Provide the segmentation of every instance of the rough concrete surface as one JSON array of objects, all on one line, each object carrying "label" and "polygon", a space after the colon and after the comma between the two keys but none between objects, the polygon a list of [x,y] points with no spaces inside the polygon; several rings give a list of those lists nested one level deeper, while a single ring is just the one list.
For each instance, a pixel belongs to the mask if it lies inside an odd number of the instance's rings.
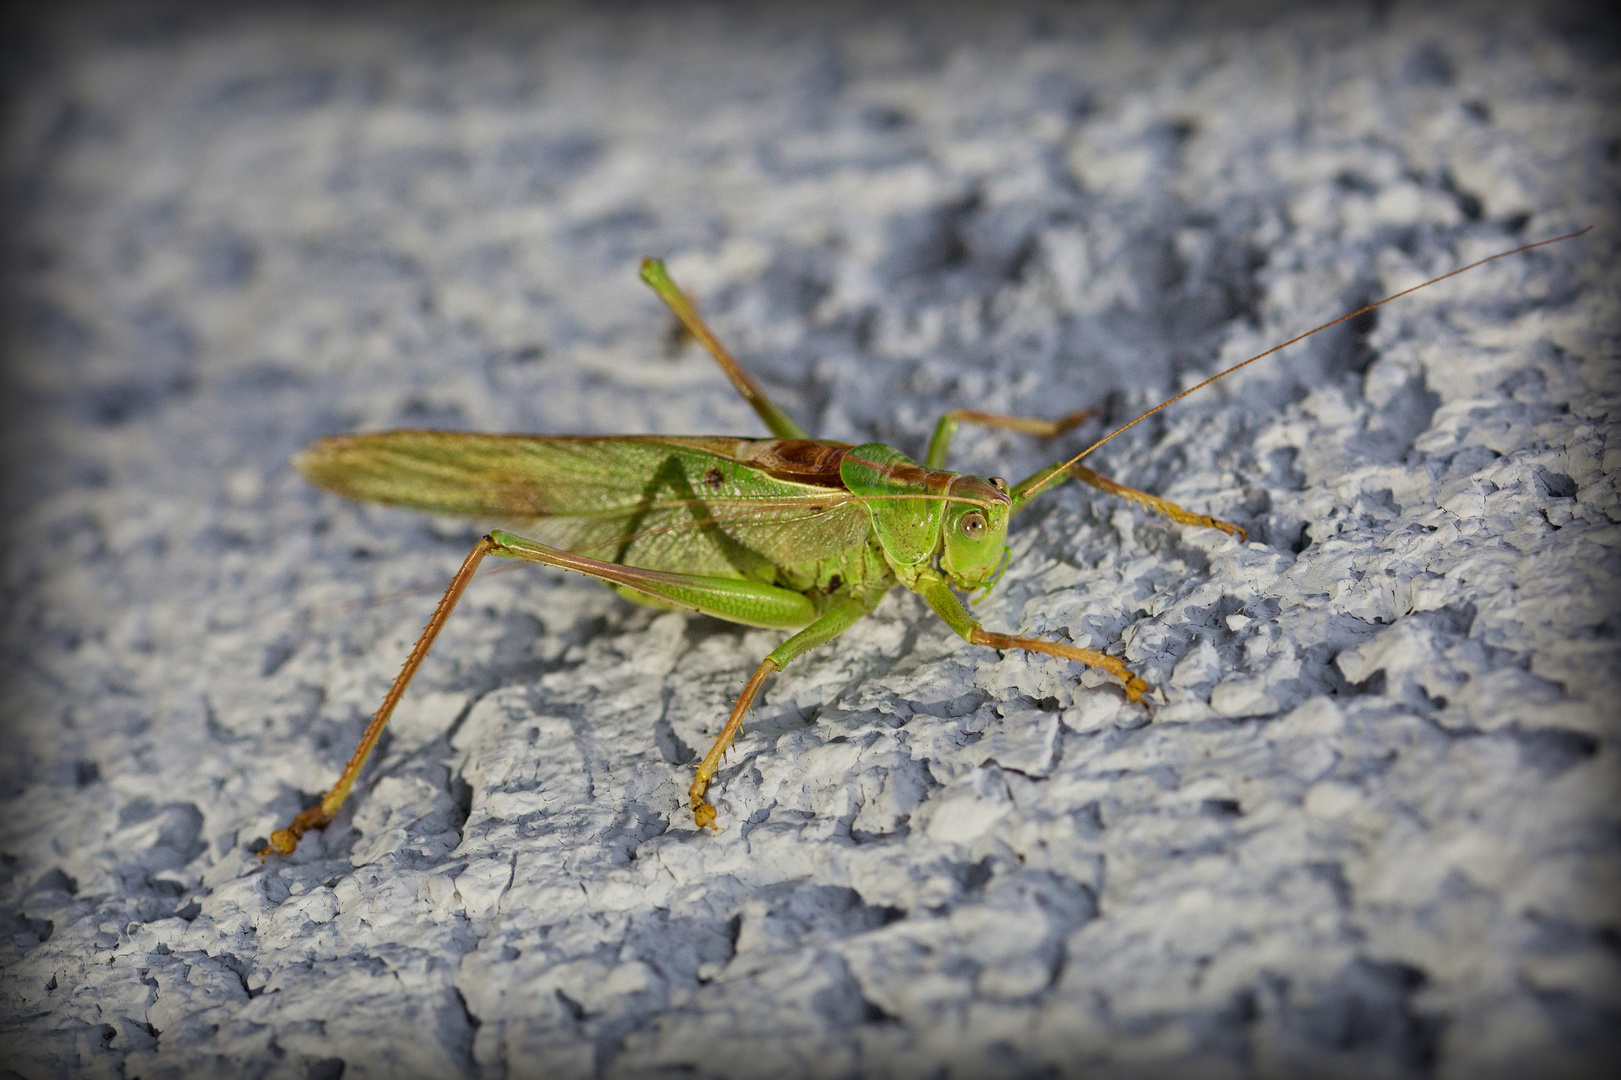
[{"label": "rough concrete surface", "polygon": [[[962,8],[314,8],[88,7],[29,26],[8,45],[3,782],[0,816],[0,1068],[25,1077],[783,1076],[855,1077],[1583,1075],[1615,1051],[1621,996],[1618,728],[1618,89],[1615,39],[1580,6],[1048,7]],[[1592,224],[1586,237],[1489,264],[1264,361],[1122,436],[1090,459],[1104,473],[1247,527],[1246,544],[1075,486],[1050,494],[1015,524],[1011,567],[979,618],[1119,654],[1156,687],[1151,710],[1128,704],[1115,680],[1054,659],[968,648],[908,593],[772,681],[714,791],[724,832],[698,833],[682,803],[692,764],[776,634],[632,606],[587,579],[526,567],[477,579],[340,819],[288,859],[258,860],[265,836],[330,785],[477,527],[339,501],[293,474],[288,455],[321,434],[404,426],[548,432],[762,434],[761,424],[635,277],[638,257],[660,253],[762,382],[818,435],[921,450],[937,414],[959,406],[1050,416],[1098,403],[1117,424],[1176,389],[1359,304],[1496,251]],[[1019,478],[1107,431],[1099,420],[1056,440],[965,430],[953,467]]]}]

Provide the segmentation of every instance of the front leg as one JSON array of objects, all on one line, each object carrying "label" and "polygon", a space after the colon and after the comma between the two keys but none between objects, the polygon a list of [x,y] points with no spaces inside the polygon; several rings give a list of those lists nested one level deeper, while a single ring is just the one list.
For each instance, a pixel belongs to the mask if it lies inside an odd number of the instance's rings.
[{"label": "front leg", "polygon": [[1240,526],[1205,515],[1195,513],[1165,499],[1121,484],[1075,463],[1065,462],[1044,469],[1013,486],[1011,493],[1015,513],[1036,496],[1072,477],[1108,493],[1137,503],[1157,512],[1178,523],[1214,528],[1243,541],[1248,537],[1246,531]]},{"label": "front leg", "polygon": [[1132,672],[1122,661],[1099,652],[1035,638],[1008,635],[987,631],[975,620],[943,579],[931,577],[921,581],[916,589],[934,611],[960,635],[972,644],[999,649],[1021,649],[1069,659],[1107,671],[1122,681],[1129,701],[1138,702],[1149,688],[1148,684]]}]

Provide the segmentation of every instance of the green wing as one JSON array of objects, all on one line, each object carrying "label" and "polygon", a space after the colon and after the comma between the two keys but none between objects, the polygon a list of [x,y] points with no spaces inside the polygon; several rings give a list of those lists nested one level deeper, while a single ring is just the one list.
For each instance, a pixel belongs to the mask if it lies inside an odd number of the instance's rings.
[{"label": "green wing", "polygon": [[845,490],[777,479],[745,463],[755,448],[771,441],[733,438],[542,436],[404,430],[323,439],[294,458],[295,467],[314,483],[344,496],[441,514],[507,524],[534,540],[590,557],[648,569],[773,581],[778,567],[804,566],[839,554],[868,540],[867,510]]}]

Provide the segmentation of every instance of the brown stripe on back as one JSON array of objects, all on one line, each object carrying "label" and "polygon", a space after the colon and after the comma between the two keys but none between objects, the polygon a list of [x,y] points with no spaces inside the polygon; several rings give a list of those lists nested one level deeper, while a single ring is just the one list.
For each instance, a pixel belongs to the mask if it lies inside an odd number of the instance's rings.
[{"label": "brown stripe on back", "polygon": [[761,470],[776,479],[841,490],[844,486],[840,474],[840,465],[851,444],[820,440],[798,439],[763,440],[751,447],[742,458],[743,463]]}]

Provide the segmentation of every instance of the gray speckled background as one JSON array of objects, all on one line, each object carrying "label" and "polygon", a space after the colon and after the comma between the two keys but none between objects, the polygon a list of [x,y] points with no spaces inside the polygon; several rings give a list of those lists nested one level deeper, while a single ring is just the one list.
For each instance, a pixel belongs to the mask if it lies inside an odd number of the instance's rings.
[{"label": "gray speckled background", "polygon": [[[5,635],[0,836],[0,1067],[27,1077],[762,1076],[855,1077],[1579,1075],[1615,1051],[1621,1008],[1617,361],[1621,64],[1583,5],[1254,9],[1000,6],[952,12],[519,8],[242,12],[91,6],[11,40],[6,155]],[[1013,569],[978,613],[990,625],[1117,651],[1160,690],[1151,719],[1108,679],[1059,661],[966,648],[907,594],[774,680],[715,790],[725,832],[698,834],[680,803],[691,769],[742,681],[781,635],[633,607],[587,580],[527,567],[475,581],[344,816],[289,860],[260,865],[253,846],[330,783],[474,532],[474,526],[342,503],[303,484],[286,458],[319,434],[396,426],[600,433],[761,433],[758,421],[635,278],[638,257],[662,253],[751,368],[817,434],[922,449],[935,416],[954,405],[1051,415],[1102,402],[1112,420],[1349,307],[1497,250],[1589,224],[1588,237],[1485,267],[1253,367],[1100,451],[1100,470],[1250,528],[1247,545],[1078,489],[1054,493],[1016,525]],[[1019,477],[1105,430],[1099,423],[1047,445],[1004,433],[965,432],[953,465]]]}]

